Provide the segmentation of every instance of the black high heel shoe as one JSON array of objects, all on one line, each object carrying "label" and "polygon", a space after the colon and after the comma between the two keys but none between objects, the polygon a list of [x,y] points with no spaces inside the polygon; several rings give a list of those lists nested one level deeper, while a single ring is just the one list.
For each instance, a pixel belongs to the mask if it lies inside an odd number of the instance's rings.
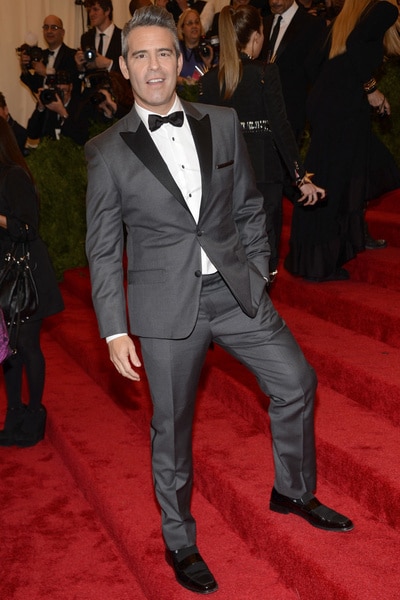
[{"label": "black high heel shoe", "polygon": [[27,447],[35,445],[44,438],[46,422],[47,412],[45,407],[42,405],[37,409],[33,409],[27,408],[24,417],[21,427],[15,434],[15,444],[20,447]]}]

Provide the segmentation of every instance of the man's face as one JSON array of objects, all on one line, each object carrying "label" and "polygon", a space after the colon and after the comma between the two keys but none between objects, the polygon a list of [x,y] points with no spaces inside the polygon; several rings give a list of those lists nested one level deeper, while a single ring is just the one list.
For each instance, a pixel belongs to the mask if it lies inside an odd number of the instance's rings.
[{"label": "man's face", "polygon": [[100,29],[104,28],[104,29],[108,26],[109,22],[109,14],[110,12],[108,8],[105,12],[98,3],[96,3],[88,9],[89,20],[92,27],[97,27]]},{"label": "man's face", "polygon": [[294,0],[269,0],[270,7],[272,14],[282,14],[291,7],[294,2]]},{"label": "man's face", "polygon": [[57,48],[63,43],[64,34],[65,32],[62,27],[62,23],[60,19],[54,15],[50,15],[44,20],[43,27],[43,32],[44,38],[47,44],[50,49]]},{"label": "man's face", "polygon": [[128,45],[127,62],[120,56],[120,65],[123,76],[130,81],[136,102],[145,109],[165,115],[173,105],[175,98],[175,92],[177,77],[182,67],[182,57],[177,58],[173,35],[167,28],[156,26],[141,26],[131,31],[128,38]]}]

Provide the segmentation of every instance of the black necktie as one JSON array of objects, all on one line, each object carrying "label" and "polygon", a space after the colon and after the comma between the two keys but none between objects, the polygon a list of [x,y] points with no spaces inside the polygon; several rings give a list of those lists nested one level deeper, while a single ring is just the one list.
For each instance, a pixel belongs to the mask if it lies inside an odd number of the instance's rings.
[{"label": "black necktie", "polygon": [[268,61],[270,62],[272,58],[274,55],[274,50],[275,46],[278,36],[280,28],[280,24],[282,19],[282,17],[280,14],[275,24],[269,41],[268,48]]},{"label": "black necktie", "polygon": [[150,131],[154,131],[158,129],[165,123],[170,123],[177,127],[182,127],[184,119],[184,115],[183,111],[177,111],[166,116],[162,116],[154,114],[150,114],[148,118],[148,122]]},{"label": "black necktie", "polygon": [[103,49],[103,38],[105,34],[104,33],[100,33],[100,39],[97,51],[99,55],[102,55]]},{"label": "black necktie", "polygon": [[48,54],[52,56],[53,56],[55,52],[51,50],[48,50]]}]

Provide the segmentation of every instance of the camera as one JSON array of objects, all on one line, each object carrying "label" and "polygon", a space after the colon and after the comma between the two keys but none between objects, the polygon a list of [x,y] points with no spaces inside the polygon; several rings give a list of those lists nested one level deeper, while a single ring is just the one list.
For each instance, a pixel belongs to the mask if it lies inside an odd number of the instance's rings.
[{"label": "camera", "polygon": [[91,84],[95,89],[94,93],[90,97],[90,101],[93,106],[97,106],[103,102],[107,99],[105,95],[101,90],[108,90],[112,97],[114,96],[112,86],[112,81],[108,72],[104,72],[99,74],[94,75],[91,79]]},{"label": "camera", "polygon": [[106,100],[106,98],[105,94],[100,91],[96,91],[90,98],[90,101],[94,106],[98,106],[99,105]]},{"label": "camera", "polygon": [[210,57],[211,53],[210,47],[212,47],[214,54],[214,60],[216,60],[218,55],[219,47],[219,40],[218,36],[212,36],[211,38],[207,38],[201,37],[199,44],[196,49],[197,55],[200,59]]},{"label": "camera", "polygon": [[84,53],[84,57],[86,62],[93,62],[96,58],[96,49],[94,48],[89,47],[85,49]]},{"label": "camera", "polygon": [[38,62],[42,61],[44,56],[43,51],[40,47],[36,46],[31,46],[24,42],[20,47],[16,48],[16,52],[17,52],[19,56],[23,53],[27,54],[30,59],[30,63],[27,68],[31,68],[31,62]]},{"label": "camera", "polygon": [[46,88],[42,90],[39,96],[40,100],[41,101],[43,105],[47,105],[53,102],[57,101],[57,97],[58,95],[62,102],[63,100],[63,94],[62,90],[56,87],[49,87],[51,88]]},{"label": "camera", "polygon": [[211,48],[210,50],[211,41],[209,40],[205,39],[201,40],[198,46],[198,51],[202,58],[203,57],[209,57],[211,54]]}]

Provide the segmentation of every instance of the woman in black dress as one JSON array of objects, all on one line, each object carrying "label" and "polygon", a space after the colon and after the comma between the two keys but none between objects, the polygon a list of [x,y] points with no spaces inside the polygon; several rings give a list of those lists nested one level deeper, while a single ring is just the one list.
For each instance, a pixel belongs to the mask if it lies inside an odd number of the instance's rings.
[{"label": "woman in black dress", "polygon": [[314,207],[294,207],[289,255],[285,258],[285,266],[292,274],[316,281],[349,279],[348,271],[341,267],[366,247],[364,213],[367,201],[385,192],[400,186],[400,174],[390,153],[371,131],[371,109],[382,115],[391,113],[389,102],[379,90],[374,76],[384,57],[384,51],[390,54],[400,54],[400,43],[397,29],[398,9],[395,0],[346,0],[342,10],[333,25],[318,58],[318,75],[309,97],[308,111],[311,130],[311,142],[305,162],[307,169],[316,173],[315,180],[327,190],[326,200]]},{"label": "woman in black dress", "polygon": [[[38,232],[39,210],[37,194],[33,180],[10,127],[4,120],[0,118],[0,261],[3,261],[15,242],[29,241],[30,265],[37,288],[39,299],[39,308],[33,316],[20,324],[15,351],[3,364],[3,368],[7,398],[7,410],[4,428],[0,433],[0,446],[7,446],[15,444],[19,446],[32,446],[44,437],[46,410],[42,403],[45,375],[45,361],[40,345],[40,330],[43,318],[63,310],[63,302],[45,244],[40,238]],[[27,403],[22,402],[22,379],[24,369],[27,378],[29,397]]]},{"label": "woman in black dress", "polygon": [[219,19],[220,56],[218,68],[214,68],[203,76],[200,81],[200,102],[234,107],[238,115],[255,172],[257,185],[264,198],[264,207],[267,214],[267,231],[271,248],[270,267],[272,280],[277,273],[279,244],[282,224],[282,197],[285,183],[285,193],[293,200],[308,206],[316,203],[319,197],[324,197],[324,191],[311,183],[300,160],[298,148],[291,128],[287,119],[277,65],[271,64],[267,65],[256,60],[260,53],[263,43],[263,23],[259,11],[250,5],[236,7],[227,6],[222,9]]}]

